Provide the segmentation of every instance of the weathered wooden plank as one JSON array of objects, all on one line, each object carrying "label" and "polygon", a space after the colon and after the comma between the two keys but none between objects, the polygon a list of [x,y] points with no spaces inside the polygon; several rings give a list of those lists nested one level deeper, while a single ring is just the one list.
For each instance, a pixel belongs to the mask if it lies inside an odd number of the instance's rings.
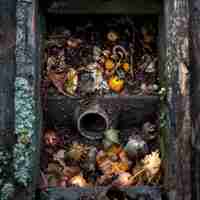
[{"label": "weathered wooden plank", "polygon": [[191,199],[191,134],[191,127],[190,104],[190,86],[189,82],[190,78],[189,63],[189,0],[165,0],[165,19],[166,41],[166,55],[165,74],[167,78],[168,92],[167,98],[168,100],[168,122],[169,128],[166,136],[168,145],[166,149],[167,153],[166,174],[167,179],[165,181],[169,191],[168,195],[170,200],[187,200]]},{"label": "weathered wooden plank", "polygon": [[[124,129],[125,128],[129,128],[132,126],[140,124],[155,112],[158,108],[159,98],[155,96],[139,96],[117,97],[108,97],[99,97],[94,101],[106,110],[109,110],[111,116],[118,110],[120,114],[118,123],[122,125]],[[51,125],[65,127],[69,126],[69,127],[73,126],[74,120],[74,116],[75,112],[79,106],[82,107],[81,100],[71,99],[67,97],[60,95],[56,96],[50,96],[49,94],[47,101],[47,120]],[[90,104],[94,103],[93,100]]]},{"label": "weathered wooden plank", "polygon": [[14,87],[15,67],[15,40],[16,36],[15,35],[16,31],[15,24],[15,15],[12,13],[15,13],[15,5],[16,5],[14,0],[6,1],[8,0],[2,0],[0,3],[0,67],[1,71],[0,76],[0,86],[1,84],[0,91],[0,129],[6,130],[10,129],[13,130],[14,124],[13,114],[14,106]]},{"label": "weathered wooden plank", "polygon": [[200,49],[200,0],[192,0],[194,1],[190,1],[190,12],[191,16],[190,27],[191,33],[190,37],[191,41],[191,69],[192,73],[191,84],[191,89],[192,111],[192,116],[193,130],[192,145],[193,149],[192,156],[192,177],[193,195],[193,200],[200,199],[200,170],[199,172],[200,164],[200,133],[199,135],[200,127],[200,100],[199,102],[200,96],[199,90],[200,86],[200,59],[199,55]]},{"label": "weathered wooden plank", "polygon": [[156,14],[160,12],[161,5],[162,1],[156,0],[147,1],[143,0],[124,0],[122,4],[122,0],[86,0],[82,1],[78,0],[50,0],[52,1],[44,2],[40,2],[43,3],[43,7],[50,13],[57,14],[105,14],[118,14],[120,13],[125,14],[123,13],[130,14]]},{"label": "weathered wooden plank", "polygon": [[17,138],[17,142],[14,146],[14,159],[13,163],[14,167],[14,176],[16,184],[16,200],[28,200],[33,199],[37,176],[39,172],[39,160],[38,156],[40,139],[39,136],[41,120],[40,119],[40,107],[39,84],[38,77],[40,76],[36,52],[38,52],[38,48],[36,51],[36,18],[35,11],[36,1],[32,0],[18,0],[16,10],[17,33],[16,42],[16,67],[15,90],[15,131]]},{"label": "weathered wooden plank", "polygon": [[0,76],[0,199],[8,199],[12,197],[14,190],[13,180],[12,157],[12,147],[15,141],[14,132],[14,89],[15,67],[15,49],[16,29],[15,20],[16,22],[15,14],[16,0],[1,0],[0,3],[0,67],[1,71]]},{"label": "weathered wooden plank", "polygon": [[83,199],[80,197],[87,195],[87,196],[91,195],[93,197],[101,197],[98,199],[108,199],[108,197],[114,194],[116,195],[117,199],[125,199],[121,196],[126,195],[127,199],[131,199],[135,200],[136,199],[141,200],[139,199],[157,200],[161,200],[162,198],[161,192],[160,188],[153,186],[155,187],[143,186],[136,186],[132,187],[126,188],[121,188],[117,189],[108,187],[104,187],[88,188],[84,188],[72,187],[64,188],[58,187],[52,188],[47,191],[47,195],[49,195],[51,200],[62,200],[60,199],[69,200],[74,200]]}]

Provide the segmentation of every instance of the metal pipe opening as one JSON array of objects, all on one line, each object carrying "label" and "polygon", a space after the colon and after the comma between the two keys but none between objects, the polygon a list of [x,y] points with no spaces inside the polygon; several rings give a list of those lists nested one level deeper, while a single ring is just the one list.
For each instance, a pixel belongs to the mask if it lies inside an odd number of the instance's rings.
[{"label": "metal pipe opening", "polygon": [[94,106],[88,109],[87,109],[79,114],[77,120],[77,127],[80,133],[81,134],[89,139],[101,139],[105,130],[108,129],[109,125],[109,119],[106,113],[103,109],[98,106]]}]

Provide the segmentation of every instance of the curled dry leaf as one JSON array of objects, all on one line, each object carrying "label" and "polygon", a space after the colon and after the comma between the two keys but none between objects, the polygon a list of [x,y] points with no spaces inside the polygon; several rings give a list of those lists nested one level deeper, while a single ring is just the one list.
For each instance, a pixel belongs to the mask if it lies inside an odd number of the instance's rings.
[{"label": "curled dry leaf", "polygon": [[107,152],[101,151],[98,153],[96,158],[97,164],[99,168],[104,174],[108,175],[112,174],[114,175],[119,174],[128,170],[129,168],[129,164],[128,159],[125,152],[124,151],[120,146],[113,145]]},{"label": "curled dry leaf", "polygon": [[128,162],[113,162],[112,164],[112,168],[111,172],[114,174],[118,174],[128,171],[129,167]]},{"label": "curled dry leaf", "polygon": [[48,166],[47,171],[48,185],[54,187],[59,186],[59,185],[61,181],[63,176],[62,169],[63,169],[62,166],[57,163],[49,163]]},{"label": "curled dry leaf", "polygon": [[65,156],[65,150],[64,149],[60,149],[55,155],[54,153],[54,160],[61,160],[59,159],[64,160]]},{"label": "curled dry leaf", "polygon": [[64,84],[67,79],[67,75],[66,72],[56,73],[56,72],[52,70],[48,73],[48,77],[49,79],[61,94],[66,95],[67,95],[67,94],[64,89]]},{"label": "curled dry leaf", "polygon": [[78,176],[74,176],[74,177],[70,179],[69,183],[72,185],[80,187],[87,187],[88,185],[88,184],[82,175],[76,175]]},{"label": "curled dry leaf", "polygon": [[113,181],[112,185],[113,185],[117,187],[128,187],[132,185],[133,181],[131,178],[132,176],[131,174],[127,172],[122,172],[124,173],[120,173],[118,177],[115,181]]},{"label": "curled dry leaf", "polygon": [[123,148],[119,145],[111,145],[113,146],[109,148],[106,152],[106,153],[108,157],[117,156],[118,157],[120,153],[124,153]]},{"label": "curled dry leaf", "polygon": [[129,163],[130,162],[128,158],[127,154],[124,149],[119,153],[118,157],[119,155],[119,159],[123,162],[125,162]]},{"label": "curled dry leaf", "polygon": [[48,56],[47,63],[47,71],[49,72],[52,68],[53,67],[57,65],[56,60],[57,60],[55,56],[50,56],[49,58]]},{"label": "curled dry leaf", "polygon": [[47,62],[47,72],[49,72],[54,69],[57,71],[55,72],[59,72],[60,70],[60,72],[66,68],[67,67],[65,63],[65,60],[64,51],[60,51],[59,54],[61,55],[54,56],[56,55],[50,56],[48,57]]},{"label": "curled dry leaf", "polygon": [[54,161],[60,162],[59,163],[63,168],[65,168],[65,164],[64,160],[65,156],[65,150],[62,149],[57,152],[58,153],[53,154],[53,157]]},{"label": "curled dry leaf", "polygon": [[160,173],[161,160],[159,156],[159,151],[155,151],[150,154],[145,156],[141,163],[135,166],[132,171],[133,175],[134,176],[130,179],[134,180],[139,179],[138,183],[139,182],[146,182],[146,180],[150,183],[151,181],[157,177],[160,179],[160,176],[159,171]]},{"label": "curled dry leaf", "polygon": [[112,175],[106,174],[103,175],[98,177],[96,182],[98,186],[99,185],[107,185],[112,183],[113,181],[113,175],[111,174]]},{"label": "curled dry leaf", "polygon": [[146,179],[145,171],[142,164],[141,163],[137,163],[136,165],[132,170],[132,175],[134,175],[130,178],[133,180],[133,184],[136,185],[136,184],[143,185],[146,181],[147,177]]},{"label": "curled dry leaf", "polygon": [[102,151],[104,150],[99,150],[101,151],[98,151],[96,158],[97,165],[100,165],[107,157],[106,152]]},{"label": "curled dry leaf", "polygon": [[88,162],[86,164],[88,172],[89,171],[95,171],[96,166],[96,162],[97,148],[96,147],[92,147],[89,151],[88,154],[86,162]]},{"label": "curled dry leaf", "polygon": [[103,174],[109,175],[113,174],[113,161],[111,161],[111,160],[107,158],[108,159],[106,159],[100,164],[98,165],[100,166],[98,166],[101,171],[103,172]]},{"label": "curled dry leaf", "polygon": [[100,165],[104,160],[108,159],[113,161],[122,160],[122,161],[127,160],[127,158],[125,159],[126,156],[125,153],[120,145],[113,145],[106,151],[101,150],[97,153],[96,160],[97,164]]},{"label": "curled dry leaf", "polygon": [[80,168],[77,166],[72,166],[68,167],[70,166],[65,166],[64,170],[63,171],[64,176],[69,178],[70,179],[75,176],[79,174],[80,174]]},{"label": "curled dry leaf", "polygon": [[[70,67],[77,71],[79,78],[77,87],[76,81],[76,80],[68,78],[65,86],[59,83],[58,79],[54,77],[52,78],[55,86],[58,88],[58,91],[65,95],[73,95],[76,93],[77,95],[84,96],[89,94],[101,96],[105,94],[112,94],[114,92],[120,95],[136,94],[140,93],[138,80],[139,74],[138,72],[142,72],[144,76],[140,77],[142,83],[154,84],[156,81],[156,77],[158,74],[157,59],[156,40],[155,42],[156,31],[143,27],[135,27],[134,23],[130,23],[132,19],[128,22],[123,24],[125,31],[120,31],[114,30],[112,26],[120,26],[117,22],[106,23],[106,27],[111,25],[106,32],[97,28],[91,29],[86,28],[74,27],[73,30],[67,30],[67,34],[62,31],[59,33],[49,35],[47,40],[46,51],[45,68],[47,65],[46,72],[49,73],[54,69],[58,72],[65,71]],[[89,70],[82,73],[80,69],[88,69],[88,65],[94,65],[94,63],[99,64],[101,71],[101,75],[90,68]],[[81,79],[80,77],[86,77],[85,74],[91,73],[94,78],[93,83],[89,90],[85,89],[86,85],[90,85],[91,80]],[[98,24],[92,23],[94,27],[98,26]],[[78,86],[79,90],[75,90]],[[150,95],[152,93],[145,93]]]},{"label": "curled dry leaf", "polygon": [[150,154],[145,156],[146,157],[142,160],[144,171],[145,169],[146,174],[149,179],[153,178],[159,171],[161,166],[161,160],[159,156],[159,151],[157,151],[159,150],[155,151]]},{"label": "curled dry leaf", "polygon": [[104,132],[105,139],[104,137],[104,139],[109,141],[113,143],[111,144],[119,144],[119,130],[117,130],[112,128],[107,130]]},{"label": "curled dry leaf", "polygon": [[62,174],[62,166],[60,164],[56,163],[49,163],[47,168],[47,172],[51,174],[54,173],[58,174]]},{"label": "curled dry leaf", "polygon": [[88,152],[90,148],[89,146],[82,144],[80,144],[76,142],[74,142],[71,146],[68,152],[66,152],[66,157],[72,159],[76,161],[79,161],[86,158]]},{"label": "curled dry leaf", "polygon": [[105,131],[104,134],[104,141],[103,141],[105,148],[108,148],[115,144],[119,144],[119,130],[113,129],[109,129]]},{"label": "curled dry leaf", "polygon": [[47,130],[44,134],[44,143],[49,146],[54,146],[58,144],[59,142],[59,140],[57,136],[55,131],[53,130],[49,130],[51,129]]},{"label": "curled dry leaf", "polygon": [[107,70],[111,70],[115,67],[115,63],[110,59],[107,59],[105,63],[105,67]]}]

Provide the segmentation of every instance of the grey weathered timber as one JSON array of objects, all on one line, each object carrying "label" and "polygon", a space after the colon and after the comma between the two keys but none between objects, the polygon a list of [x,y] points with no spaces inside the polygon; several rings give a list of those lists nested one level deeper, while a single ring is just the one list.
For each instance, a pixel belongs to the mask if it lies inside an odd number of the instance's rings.
[{"label": "grey weathered timber", "polygon": [[37,32],[35,27],[36,19],[35,14],[36,6],[35,1],[29,0],[17,0],[16,16],[17,26],[16,49],[16,66],[15,89],[15,130],[17,141],[14,147],[13,156],[14,154],[14,176],[16,184],[16,190],[17,192],[16,199],[24,200],[28,200],[34,198],[34,191],[36,183],[38,169],[39,163],[38,165],[39,160],[38,156],[39,152],[39,146],[40,140],[39,136],[41,120],[40,119],[40,106],[39,83],[38,78],[40,74],[37,62],[38,61],[36,52],[40,52],[36,48],[36,34]]},{"label": "grey weathered timber", "polygon": [[4,143],[4,139],[6,143],[8,143],[5,135],[5,137],[1,134],[4,132],[10,133],[13,132],[14,124],[13,112],[14,110],[14,89],[15,67],[15,46],[16,30],[15,19],[16,21],[15,14],[15,7],[16,5],[14,0],[6,1],[8,0],[3,0],[1,1],[0,2],[0,67],[1,71],[0,76],[0,127],[1,135],[0,133],[1,140],[0,145]]},{"label": "grey weathered timber", "polygon": [[60,14],[113,14],[120,14],[118,13],[125,14],[123,13],[130,14],[143,14],[141,13],[150,14],[155,14],[159,13],[161,6],[161,2],[163,1],[157,0],[153,0],[149,1],[143,0],[124,0],[123,2],[120,0],[86,0],[82,1],[78,0],[50,0],[47,2],[42,2],[44,7],[49,13]]},{"label": "grey weathered timber", "polygon": [[112,197],[114,193],[119,200],[121,198],[125,199],[121,196],[125,196],[128,198],[126,199],[137,200],[162,200],[161,189],[154,186],[151,187],[147,186],[133,186],[135,187],[124,188],[120,188],[118,189],[110,187],[96,187],[95,190],[92,188],[80,188],[76,187],[60,188],[50,188],[47,192],[48,195],[51,196],[50,200],[80,200],[81,197],[87,196],[92,195],[90,196],[103,200],[101,199],[105,199],[107,200],[111,193],[112,193]]},{"label": "grey weathered timber", "polygon": [[191,36],[190,34],[191,42],[191,53],[190,51],[191,59],[191,69],[192,73],[191,86],[192,114],[193,129],[192,134],[193,132],[192,139],[192,180],[193,192],[192,190],[194,200],[199,199],[200,199],[200,170],[199,172],[200,164],[200,133],[199,135],[200,127],[200,95],[199,91],[200,87],[200,59],[199,55],[200,51],[200,1],[198,0],[194,0],[190,2],[190,7],[191,19],[190,24]]},{"label": "grey weathered timber", "polygon": [[191,132],[190,99],[190,82],[189,84],[190,76],[189,51],[189,0],[165,0],[164,3],[165,26],[166,34],[166,53],[164,73],[167,79],[168,92],[167,96],[168,110],[168,130],[166,134],[166,162],[164,166],[166,170],[165,173],[165,177],[166,189],[168,189],[168,196],[170,200],[190,200],[191,198]]},{"label": "grey weathered timber", "polygon": [[14,131],[14,89],[15,67],[15,51],[16,29],[16,19],[15,15],[16,1],[14,0],[1,0],[0,3],[0,70],[1,68],[0,77],[0,199],[4,200],[4,198],[11,199],[14,191],[13,180],[13,171],[11,163],[12,163],[12,146],[15,142]]}]

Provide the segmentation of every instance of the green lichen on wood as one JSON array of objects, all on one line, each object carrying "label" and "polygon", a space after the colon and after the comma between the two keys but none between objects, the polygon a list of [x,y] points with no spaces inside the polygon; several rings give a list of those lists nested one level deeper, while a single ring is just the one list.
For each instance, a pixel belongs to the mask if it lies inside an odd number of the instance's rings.
[{"label": "green lichen on wood", "polygon": [[15,173],[14,173],[16,181],[21,184],[25,186],[29,186],[27,185],[32,181],[33,159],[34,151],[35,151],[33,142],[34,138],[34,128],[35,120],[34,105],[34,101],[33,92],[31,87],[26,79],[19,77],[17,77],[15,83],[15,89],[16,87],[15,96],[15,106],[16,114],[15,125],[15,129],[17,137],[17,142],[14,148],[14,167]]}]

